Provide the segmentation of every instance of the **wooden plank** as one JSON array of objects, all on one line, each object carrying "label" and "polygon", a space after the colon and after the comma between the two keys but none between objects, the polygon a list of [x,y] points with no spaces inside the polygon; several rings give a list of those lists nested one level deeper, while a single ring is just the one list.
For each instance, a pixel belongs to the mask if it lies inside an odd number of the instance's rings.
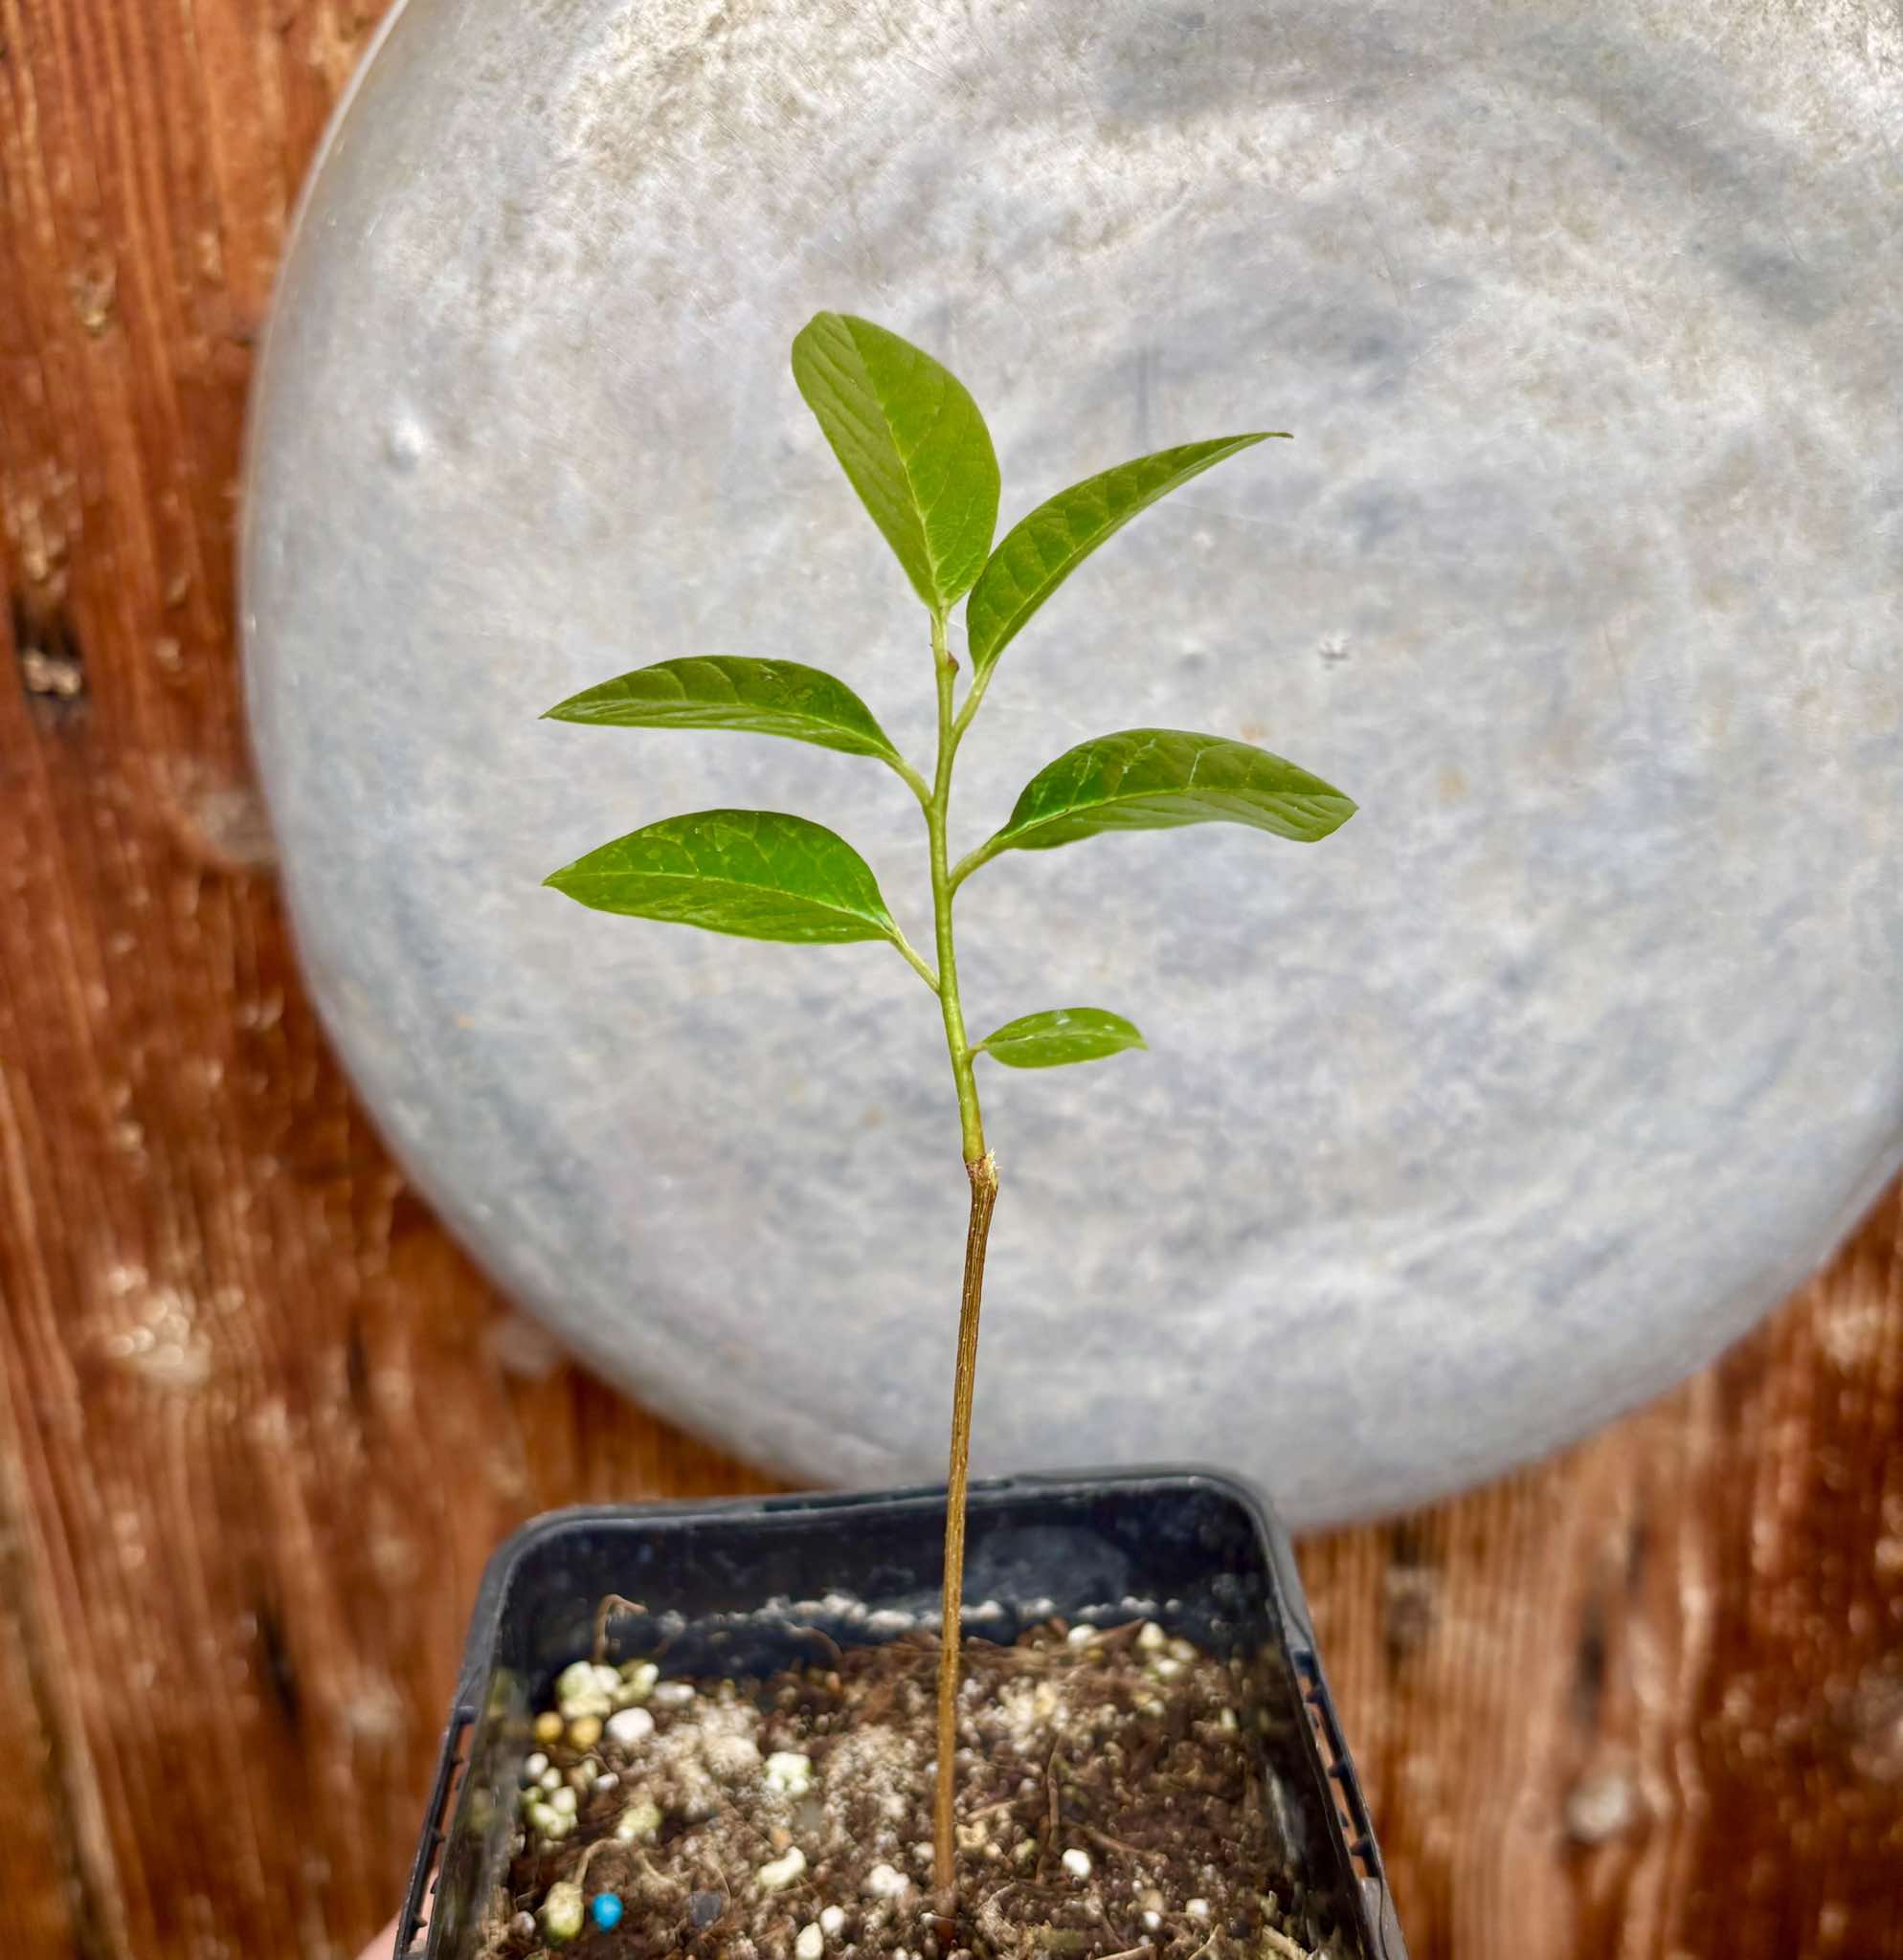
[{"label": "wooden plank", "polygon": [[[494,1300],[389,1163],[335,1070],[297,981],[243,747],[232,631],[232,533],[243,394],[295,185],[376,12],[332,0],[0,0],[0,1944],[8,1955],[214,1960],[248,1952],[347,1959],[389,1912],[410,1853],[469,1597],[487,1549],[521,1516],[567,1500],[750,1487],[748,1476],[592,1384]],[[1304,1548],[1325,1647],[1382,1827],[1417,1960],[1903,1959],[1903,1207],[1892,1194],[1826,1278],[1715,1371],[1559,1462],[1422,1516]]]},{"label": "wooden plank", "polygon": [[54,1725],[47,1720],[48,1669],[34,1663],[42,1636],[27,1622],[35,1598],[23,1544],[18,1498],[6,1472],[11,1451],[0,1461],[0,1759],[9,1765],[15,1801],[0,1810],[0,1949],[8,1953],[95,1955],[101,1951],[98,1927],[88,1914],[79,1852],[66,1832],[71,1815],[52,1740]]},{"label": "wooden plank", "polygon": [[1713,1371],[1559,1461],[1379,1530],[1342,1533],[1304,1547],[1318,1632],[1376,1814],[1415,1956],[1601,1955],[1609,1960],[1903,1956],[1903,1192],[1892,1191],[1823,1278]]},{"label": "wooden plank", "polygon": [[0,1780],[9,1953],[348,1955],[388,1914],[409,1859],[472,1589],[492,1543],[523,1515],[571,1497],[744,1486],[746,1478],[562,1368],[523,1374],[508,1319],[411,1196],[354,1110],[300,993],[269,874],[269,842],[243,756],[232,632],[232,533],[244,385],[295,181],[369,21],[325,7],[126,8],[112,0],[1,0],[5,316],[0,318],[0,505],[8,602],[0,729],[0,1143],[7,1206],[0,1246],[5,1459],[21,1525],[8,1539],[22,1609],[0,1631],[0,1688],[11,1688],[0,1747],[33,1772]]}]

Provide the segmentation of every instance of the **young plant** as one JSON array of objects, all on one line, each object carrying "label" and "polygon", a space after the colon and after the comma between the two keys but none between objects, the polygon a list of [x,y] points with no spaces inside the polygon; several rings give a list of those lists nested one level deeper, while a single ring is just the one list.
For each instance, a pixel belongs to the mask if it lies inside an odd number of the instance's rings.
[{"label": "young plant", "polygon": [[[663,659],[575,695],[549,712],[556,720],[622,727],[728,729],[776,735],[878,760],[908,786],[925,814],[933,928],[932,960],[907,941],[861,855],[832,831],[802,817],[767,811],[715,810],[663,819],[593,850],[545,881],[593,908],[761,939],[810,944],[885,940],[939,999],[959,1116],[970,1203],[952,1399],[937,1715],[934,1881],[946,1911],[954,1894],[954,1761],[968,1460],[985,1252],[999,1180],[982,1124],[975,1068],[980,1054],[1009,1067],[1035,1068],[1092,1060],[1145,1044],[1130,1020],[1102,1008],[1049,1009],[1012,1020],[974,1043],[968,1036],[954,953],[953,899],[966,879],[1007,851],[1049,849],[1109,832],[1226,820],[1310,843],[1339,828],[1355,805],[1320,778],[1267,751],[1219,736],[1148,727],[1097,736],[1040,769],[996,833],[953,863],[947,836],[954,760],[1007,647],[1069,574],[1131,519],[1198,474],[1282,431],[1230,435],[1159,451],[1083,480],[1039,505],[992,548],[1001,482],[990,433],[969,391],[939,362],[887,330],[855,316],[821,312],[793,341],[793,375],[846,476],[925,607],[937,703],[936,756],[929,775],[910,765],[852,689],[828,674],[788,661],[720,656]],[[960,702],[949,620],[962,599],[970,679]]]}]

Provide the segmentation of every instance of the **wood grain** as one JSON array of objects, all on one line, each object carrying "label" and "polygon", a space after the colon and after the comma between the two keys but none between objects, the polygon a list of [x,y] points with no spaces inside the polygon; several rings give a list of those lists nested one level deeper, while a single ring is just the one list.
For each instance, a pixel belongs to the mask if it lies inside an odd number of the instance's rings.
[{"label": "wood grain", "polygon": [[[25,1960],[347,1959],[388,1914],[411,1850],[469,1598],[487,1549],[521,1516],[561,1501],[749,1487],[748,1474],[635,1411],[567,1365],[491,1296],[405,1185],[350,1101],[299,988],[243,746],[233,639],[232,531],[244,390],[295,186],[375,14],[346,0],[0,0],[0,1952]],[[1307,1547],[1316,1612],[1419,1960],[1884,1960],[1903,1948],[1903,1204],[1892,1194],[1827,1276],[1714,1372],[1562,1461],[1420,1517]]]},{"label": "wood grain", "polygon": [[1319,1636],[1368,1788],[1416,1956],[1606,1956],[1606,1960],[1781,1960],[1903,1955],[1903,1192],[1891,1193],[1825,1277],[1712,1372],[1560,1461],[1380,1530],[1347,1533],[1304,1548]]}]

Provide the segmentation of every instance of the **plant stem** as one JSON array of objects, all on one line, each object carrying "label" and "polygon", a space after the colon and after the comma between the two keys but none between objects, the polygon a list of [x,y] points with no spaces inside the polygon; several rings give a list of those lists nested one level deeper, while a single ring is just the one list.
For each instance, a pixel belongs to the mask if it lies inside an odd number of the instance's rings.
[{"label": "plant stem", "polygon": [[971,1185],[971,1205],[961,1298],[955,1373],[943,1578],[942,1630],[937,1686],[937,1758],[934,1801],[934,1882],[941,1913],[952,1914],[955,1902],[956,1704],[961,1673],[962,1600],[970,1441],[986,1245],[998,1185],[995,1163],[989,1153],[966,1166]]},{"label": "plant stem", "polygon": [[929,845],[939,995],[959,1105],[964,1160],[970,1185],[971,1204],[961,1294],[948,1482],[937,1706],[937,1758],[934,1801],[934,1883],[941,1912],[951,1914],[955,1904],[956,1704],[961,1670],[963,1570],[972,1416],[985,1253],[998,1185],[995,1162],[986,1147],[958,986],[952,927],[952,887],[946,844],[952,763],[974,702],[962,718],[953,712],[955,664],[948,649],[944,616],[933,614],[931,635],[938,705],[937,763],[931,796],[926,810]]},{"label": "plant stem", "polygon": [[952,768],[958,738],[954,725],[953,692],[956,668],[947,647],[944,616],[933,615],[931,632],[938,703],[937,764],[931,798],[926,810],[930,854],[930,869],[940,996],[949,1050],[958,1095],[965,1163],[971,1165],[984,1158],[986,1148],[957,981],[952,927],[952,890],[948,862],[947,826]]}]

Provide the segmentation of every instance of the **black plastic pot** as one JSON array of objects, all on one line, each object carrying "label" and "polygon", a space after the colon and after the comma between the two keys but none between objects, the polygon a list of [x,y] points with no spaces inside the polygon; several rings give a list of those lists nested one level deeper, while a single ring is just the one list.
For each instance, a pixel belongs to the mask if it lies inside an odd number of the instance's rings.
[{"label": "black plastic pot", "polygon": [[[899,1615],[934,1615],[942,1550],[942,1489],[564,1510],[528,1523],[497,1551],[483,1578],[395,1950],[407,1956],[428,1913],[427,1960],[474,1960],[485,1906],[504,1868],[532,1710],[559,1669],[590,1650],[595,1604],[611,1592],[642,1601],[648,1615],[615,1621],[616,1659],[664,1645],[666,1673],[764,1674],[812,1653],[794,1629],[817,1625],[841,1645],[890,1637]],[[1373,1833],[1329,1695],[1287,1538],[1261,1500],[1239,1481],[1201,1472],[1163,1471],[1002,1480],[971,1492],[966,1630],[1002,1640],[1051,1614],[1110,1625],[1142,1614],[1215,1651],[1254,1655],[1250,1690],[1263,1716],[1265,1787],[1315,1945],[1334,1929],[1353,1960],[1406,1960]]]}]

